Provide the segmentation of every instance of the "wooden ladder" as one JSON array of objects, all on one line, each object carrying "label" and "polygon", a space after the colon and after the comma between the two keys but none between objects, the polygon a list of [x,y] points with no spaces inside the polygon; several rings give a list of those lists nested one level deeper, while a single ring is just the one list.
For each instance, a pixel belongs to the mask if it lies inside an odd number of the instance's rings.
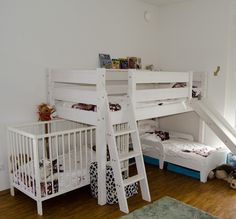
[{"label": "wooden ladder", "polygon": [[[149,189],[143,157],[136,121],[134,111],[133,104],[129,100],[127,111],[127,121],[122,121],[121,124],[126,123],[126,129],[121,131],[116,131],[114,130],[111,117],[114,112],[110,112],[108,100],[106,100],[107,109],[106,118],[106,128],[107,140],[110,156],[110,163],[112,167],[114,173],[116,188],[119,204],[120,209],[122,212],[129,213],[129,210],[126,196],[125,187],[134,183],[139,182],[142,196],[143,200],[149,201],[150,203],[151,199]],[[132,176],[125,179],[123,179],[122,175],[121,162],[127,161],[134,157],[137,170],[137,175]],[[130,136],[132,148],[126,153],[119,153],[116,142],[116,137],[121,136],[126,136]]]}]

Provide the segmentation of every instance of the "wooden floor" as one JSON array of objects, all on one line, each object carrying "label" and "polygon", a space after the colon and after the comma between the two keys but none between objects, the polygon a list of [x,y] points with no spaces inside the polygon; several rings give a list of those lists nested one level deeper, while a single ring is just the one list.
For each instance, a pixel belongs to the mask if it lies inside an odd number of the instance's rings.
[{"label": "wooden floor", "polygon": [[[157,200],[164,196],[169,196],[211,213],[224,219],[236,219],[236,190],[231,189],[227,183],[223,181],[215,179],[204,184],[194,179],[177,174],[172,173],[164,170],[160,171],[157,167],[146,165],[152,201]],[[84,218],[117,218],[123,215],[125,215],[119,211],[118,205],[114,205],[98,206],[95,199],[91,198],[89,186],[77,190],[46,201],[43,204],[44,216],[38,216],[36,210],[36,202],[17,190],[15,197],[11,197],[8,191],[0,192],[0,218],[15,218],[19,219],[22,218],[26,219],[41,218],[41,219],[48,218]],[[129,199],[129,203],[130,211],[132,211],[148,204],[148,203],[142,200],[140,195],[137,195]]]}]

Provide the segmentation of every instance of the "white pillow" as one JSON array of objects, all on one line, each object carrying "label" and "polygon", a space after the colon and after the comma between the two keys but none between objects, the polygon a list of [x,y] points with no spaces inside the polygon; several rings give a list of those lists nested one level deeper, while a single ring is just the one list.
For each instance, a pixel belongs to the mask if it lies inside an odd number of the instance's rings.
[{"label": "white pillow", "polygon": [[150,120],[144,120],[138,121],[138,126],[139,134],[142,135],[146,133],[147,132],[155,131],[158,127],[157,121],[152,120],[148,119]]}]

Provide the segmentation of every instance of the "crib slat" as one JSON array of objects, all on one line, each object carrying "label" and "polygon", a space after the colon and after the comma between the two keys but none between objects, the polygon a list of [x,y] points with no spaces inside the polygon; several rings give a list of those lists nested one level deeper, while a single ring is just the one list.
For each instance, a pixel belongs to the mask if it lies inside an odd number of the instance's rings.
[{"label": "crib slat", "polygon": [[70,141],[71,143],[70,138],[70,133],[68,133],[68,147],[69,161],[69,167],[70,181],[70,188],[72,184],[72,178],[71,163],[71,148]]},{"label": "crib slat", "polygon": [[84,167],[86,171],[88,168],[88,152],[87,154],[88,146],[88,138],[87,140],[88,134],[88,130],[85,130],[85,148],[84,146],[85,152],[85,167]]},{"label": "crib slat", "polygon": [[80,138],[79,144],[79,148],[80,154],[79,152],[80,156],[80,160],[79,158],[80,162],[80,173],[82,170],[83,157],[82,154],[82,141],[81,137],[82,139],[81,131],[79,131],[79,140]]},{"label": "crib slat", "polygon": [[25,148],[24,144],[25,142],[24,141],[24,137],[25,136],[21,135],[21,140],[22,154],[22,158],[21,158],[23,165],[24,179],[25,189],[27,189],[27,173],[26,168],[25,155],[26,155],[25,152],[24,146]]},{"label": "crib slat", "polygon": [[16,156],[16,147],[15,149],[16,143],[16,133],[12,133],[12,140],[14,145],[12,146],[13,150],[12,149],[13,153],[12,159],[13,167],[13,179],[14,181],[13,180],[14,184],[16,179],[17,175],[16,177],[17,171]]},{"label": "crib slat", "polygon": [[57,169],[58,183],[58,192],[60,192],[60,186],[59,188],[60,184],[60,180],[59,182],[60,178],[59,176],[60,172],[59,157],[59,146],[58,139],[58,135],[56,135],[55,138],[55,143],[56,153],[57,165]]},{"label": "crib slat", "polygon": [[65,156],[65,143],[64,134],[62,134],[62,153],[63,165],[64,173],[66,173],[66,169]]},{"label": "crib slat", "polygon": [[[47,196],[48,192],[47,185],[46,187],[47,183],[46,170],[46,156],[45,158],[46,150],[45,140],[46,139],[42,138],[42,146],[43,150],[42,148],[43,157],[42,161],[43,163],[43,167],[42,167],[43,169],[44,179],[43,183],[45,188],[45,196]],[[41,192],[42,194],[42,191]]]},{"label": "crib slat", "polygon": [[[53,164],[52,160],[53,162],[52,157],[52,137],[48,137],[49,147],[49,161],[51,165],[51,171],[50,169],[51,174],[50,179],[51,177],[52,190],[52,194],[54,194],[54,187],[53,172]],[[47,181],[45,186],[47,187]]]},{"label": "crib slat", "polygon": [[77,167],[77,158],[76,154],[77,156],[76,142],[76,132],[73,132],[73,144],[74,158],[74,166],[75,176],[77,180],[78,175],[76,174],[78,174]]}]

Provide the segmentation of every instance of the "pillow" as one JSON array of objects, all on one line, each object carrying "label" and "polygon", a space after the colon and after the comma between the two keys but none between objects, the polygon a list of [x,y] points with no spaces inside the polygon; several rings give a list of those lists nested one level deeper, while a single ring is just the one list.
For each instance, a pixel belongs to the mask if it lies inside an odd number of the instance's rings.
[{"label": "pillow", "polygon": [[138,126],[139,134],[142,135],[146,133],[147,132],[155,131],[158,127],[158,125],[157,121],[149,119],[150,120],[144,120],[138,121]]}]

